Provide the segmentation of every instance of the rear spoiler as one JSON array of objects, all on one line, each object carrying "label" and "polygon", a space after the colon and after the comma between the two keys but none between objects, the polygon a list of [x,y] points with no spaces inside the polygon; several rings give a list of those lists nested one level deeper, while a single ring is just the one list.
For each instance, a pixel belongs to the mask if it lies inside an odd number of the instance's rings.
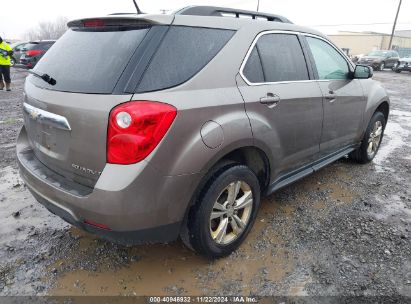
[{"label": "rear spoiler", "polygon": [[135,27],[151,25],[169,25],[174,21],[174,16],[170,15],[148,15],[126,14],[121,14],[119,15],[111,15],[102,17],[79,19],[68,22],[67,26],[70,28],[101,27]]}]

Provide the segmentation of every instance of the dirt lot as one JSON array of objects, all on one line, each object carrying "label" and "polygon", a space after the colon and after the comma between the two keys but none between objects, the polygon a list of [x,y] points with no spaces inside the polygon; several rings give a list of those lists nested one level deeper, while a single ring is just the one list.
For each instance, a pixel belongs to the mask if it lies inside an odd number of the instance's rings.
[{"label": "dirt lot", "polygon": [[22,123],[21,109],[22,87],[26,72],[13,70],[14,91],[10,93],[0,91],[0,295],[244,295],[396,295],[411,296],[411,73],[396,74],[390,71],[377,72],[374,78],[384,83],[392,99],[392,111],[381,150],[372,164],[360,166],[344,159],[264,199],[256,224],[246,242],[239,250],[227,258],[211,262],[190,252],[179,241],[173,244],[142,246],[126,248],[103,241],[71,227],[36,203],[19,178],[14,153],[16,136]]}]

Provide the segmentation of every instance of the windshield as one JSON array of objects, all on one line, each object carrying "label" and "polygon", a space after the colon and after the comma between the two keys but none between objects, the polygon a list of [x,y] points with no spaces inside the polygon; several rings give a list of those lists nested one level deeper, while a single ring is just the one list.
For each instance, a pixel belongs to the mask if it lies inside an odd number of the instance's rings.
[{"label": "windshield", "polygon": [[375,56],[384,57],[388,55],[388,51],[374,51],[368,54],[370,56]]},{"label": "windshield", "polygon": [[52,77],[57,81],[56,85],[52,86],[37,78],[31,77],[31,81],[37,86],[52,90],[82,93],[111,94],[114,89],[122,73],[134,52],[149,30],[149,27],[118,30],[109,30],[105,29],[97,30],[78,30],[70,29],[56,42],[39,62],[33,70],[41,74],[46,73]]}]

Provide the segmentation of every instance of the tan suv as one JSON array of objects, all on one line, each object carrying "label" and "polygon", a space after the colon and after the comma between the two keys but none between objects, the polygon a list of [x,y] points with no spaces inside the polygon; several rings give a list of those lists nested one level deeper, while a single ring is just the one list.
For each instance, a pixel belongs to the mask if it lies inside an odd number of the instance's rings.
[{"label": "tan suv", "polygon": [[243,242],[254,223],[262,195],[267,195],[305,176],[346,155],[361,163],[371,162],[377,152],[388,117],[389,99],[384,89],[371,79],[372,70],[364,66],[356,66],[320,32],[292,24],[282,16],[212,7],[189,7],[171,15],[119,15],[71,21],[66,34],[56,42],[39,62],[26,82],[23,107],[25,124],[18,137],[17,152],[22,177],[37,200],[47,208],[71,224],[113,241],[131,245],[143,242],[169,242],[181,237],[188,246],[209,257],[220,257],[229,254]]}]

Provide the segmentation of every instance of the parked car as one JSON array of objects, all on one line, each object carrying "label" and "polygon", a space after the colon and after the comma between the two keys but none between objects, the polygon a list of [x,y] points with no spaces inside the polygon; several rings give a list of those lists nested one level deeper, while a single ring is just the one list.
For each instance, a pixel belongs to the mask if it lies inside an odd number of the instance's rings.
[{"label": "parked car", "polygon": [[44,55],[47,51],[55,42],[55,40],[42,40],[40,41],[33,41],[26,44],[22,49],[21,55],[20,58],[20,63],[27,67],[28,68],[34,68],[37,63]]},{"label": "parked car", "polygon": [[13,54],[11,57],[11,65],[14,66],[15,64],[20,62],[20,58],[22,53],[22,50],[27,43],[28,42],[17,42],[13,44],[11,44],[12,51],[13,49]]},{"label": "parked car", "polygon": [[396,65],[393,68],[394,71],[398,73],[402,72],[403,71],[410,71],[411,73],[411,55],[409,55],[403,58],[400,58]]},{"label": "parked car", "polygon": [[371,66],[376,70],[383,70],[386,68],[391,68],[395,66],[399,59],[399,55],[396,51],[384,50],[375,50],[377,51],[373,51],[367,55],[362,57],[358,60],[358,64],[367,65]]},{"label": "parked car", "polygon": [[206,256],[214,258],[228,255],[244,241],[256,218],[261,196],[269,194],[347,155],[356,162],[365,163],[372,161],[380,146],[389,111],[389,97],[379,83],[372,80],[372,69],[367,66],[356,66],[324,35],[311,29],[295,25],[282,16],[223,8],[194,6],[180,10],[172,15],[120,15],[71,21],[67,33],[54,44],[25,81],[24,124],[18,137],[17,154],[21,175],[28,188],[39,202],[71,224],[112,241],[130,245],[145,242],[169,242],[181,237],[187,246]]}]

